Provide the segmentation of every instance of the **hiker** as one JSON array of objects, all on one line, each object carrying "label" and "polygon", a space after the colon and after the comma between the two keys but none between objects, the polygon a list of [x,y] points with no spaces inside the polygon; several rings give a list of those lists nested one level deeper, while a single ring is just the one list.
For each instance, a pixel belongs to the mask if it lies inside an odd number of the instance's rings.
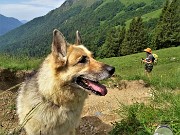
[{"label": "hiker", "polygon": [[142,57],[142,62],[146,63],[145,64],[145,71],[149,78],[149,75],[151,72],[153,68],[154,57],[153,57],[151,48],[146,48],[145,50],[144,48],[144,53],[145,51],[147,56],[146,59],[143,59]]}]

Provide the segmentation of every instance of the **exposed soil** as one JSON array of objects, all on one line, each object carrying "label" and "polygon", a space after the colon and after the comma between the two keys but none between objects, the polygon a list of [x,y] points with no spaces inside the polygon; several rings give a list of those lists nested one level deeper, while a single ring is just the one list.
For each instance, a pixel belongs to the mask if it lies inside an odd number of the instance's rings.
[{"label": "exposed soil", "polygon": [[[94,95],[89,95],[89,98],[86,100],[82,115],[80,126],[78,130],[78,135],[106,135],[112,128],[112,124],[113,122],[121,120],[121,117],[116,113],[120,106],[120,103],[125,104],[131,104],[139,102],[147,102],[151,95],[150,91],[150,87],[146,87],[146,84],[141,80],[137,81],[122,81],[118,83],[121,84],[121,87],[111,88],[108,89],[108,93],[105,97],[101,97]],[[114,85],[117,86],[119,85]]]},{"label": "exposed soil", "polygon": [[[77,135],[107,135],[108,133],[112,128],[112,122],[116,121],[121,120],[120,116],[116,114],[116,110],[120,107],[120,103],[127,104],[132,104],[136,102],[147,102],[149,97],[151,96],[150,89],[142,80],[138,80],[140,81],[118,81],[120,82],[110,81],[110,82],[108,90],[108,95],[104,96],[89,95],[89,98],[86,100],[81,119],[80,125],[77,130]],[[18,121],[15,109],[16,109],[15,104],[17,93],[16,91],[0,91],[0,125],[1,123],[0,131],[0,135],[2,131],[6,131],[10,132],[13,129],[18,126]],[[2,73],[0,76],[1,81],[0,86],[0,89],[4,88],[3,90],[8,88],[16,84],[13,79],[13,84],[9,83],[12,85],[7,85],[6,79],[3,80]],[[23,76],[18,81],[18,83],[22,81],[21,79],[25,79],[23,78],[31,73],[29,72],[24,72],[19,76]],[[21,133],[21,135],[23,135],[26,133]],[[8,76],[9,79],[12,76]],[[17,74],[18,73],[14,73],[12,74]],[[17,77],[16,75],[14,76]]]},{"label": "exposed soil", "polygon": [[[24,82],[24,79],[31,76],[35,71],[28,71],[24,70],[23,72],[23,70],[19,71],[14,71],[10,69],[4,69],[0,68],[0,92],[8,89],[11,87],[15,86],[13,85],[17,85],[17,84],[22,82],[23,80]],[[17,90],[16,88],[15,90]]]}]

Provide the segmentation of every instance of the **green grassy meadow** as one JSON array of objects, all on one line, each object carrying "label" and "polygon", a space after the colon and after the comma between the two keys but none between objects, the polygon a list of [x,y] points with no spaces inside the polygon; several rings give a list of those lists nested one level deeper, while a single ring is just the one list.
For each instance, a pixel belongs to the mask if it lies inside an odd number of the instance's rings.
[{"label": "green grassy meadow", "polygon": [[35,58],[21,57],[15,57],[7,55],[0,55],[0,68],[7,68],[15,70],[26,70],[37,69],[42,61],[44,59],[40,58],[42,59]]},{"label": "green grassy meadow", "polygon": [[121,78],[119,79],[132,80],[137,80],[141,79],[145,81],[151,85],[156,87],[159,88],[178,89],[180,88],[180,47],[175,47],[173,48],[163,49],[152,52],[158,55],[158,63],[154,66],[151,77],[150,79],[146,77],[144,70],[144,65],[145,64],[141,63],[141,58],[145,58],[147,56],[144,52],[136,54],[120,57],[109,58],[105,58],[100,61],[102,61],[115,67],[116,67],[116,74]]},{"label": "green grassy meadow", "polygon": [[[127,6],[128,5],[132,3],[138,3],[143,1],[141,0],[127,0],[129,1],[125,0],[121,0],[121,2]],[[153,1],[149,0],[145,0],[142,2],[144,2],[148,5]]]},{"label": "green grassy meadow", "polygon": [[114,123],[114,129],[108,134],[113,135],[152,135],[157,127],[159,125],[164,124],[170,126],[173,131],[174,135],[180,135],[180,52],[180,47],[173,48],[163,49],[152,52],[158,55],[158,63],[154,66],[151,77],[149,79],[144,73],[144,64],[141,63],[141,58],[145,58],[145,53],[140,53],[127,56],[111,58],[107,58],[100,60],[108,64],[110,64],[116,67],[116,74],[119,79],[132,80],[138,80],[142,79],[143,80],[152,87],[152,91],[153,95],[151,100],[149,104],[139,103],[127,106],[120,103],[120,107],[117,111],[119,115],[123,118],[122,120]]},{"label": "green grassy meadow", "polygon": [[[149,13],[142,15],[143,22],[147,22],[151,19],[159,18],[160,15],[162,11],[162,9],[158,9],[158,10],[153,11]],[[132,19],[130,19],[125,22],[126,26],[126,28],[129,28],[130,22],[131,24]]]},{"label": "green grassy meadow", "polygon": [[[113,123],[113,130],[108,134],[113,135],[152,135],[157,126],[163,124],[167,124],[172,128],[174,135],[180,135],[180,52],[180,47],[173,47],[171,48],[163,49],[154,51],[152,52],[158,55],[158,63],[154,67],[150,78],[147,77],[144,72],[144,65],[141,61],[141,58],[145,58],[146,56],[145,52],[140,53],[121,57],[118,57],[99,59],[103,62],[111,65],[116,68],[116,73],[117,80],[143,80],[152,87],[152,91],[153,95],[151,101],[150,99],[149,104],[140,103],[136,103],[132,105],[124,105],[120,103],[120,107],[117,111],[121,118],[123,118],[122,120]],[[24,70],[37,69],[43,59],[28,58],[24,57],[18,58],[11,57],[6,55],[0,55],[0,67],[5,68],[10,68],[16,70]]]}]

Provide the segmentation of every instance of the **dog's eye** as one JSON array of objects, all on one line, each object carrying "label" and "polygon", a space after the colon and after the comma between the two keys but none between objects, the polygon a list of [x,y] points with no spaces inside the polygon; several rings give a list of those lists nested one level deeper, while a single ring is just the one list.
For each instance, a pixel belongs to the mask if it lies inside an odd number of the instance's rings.
[{"label": "dog's eye", "polygon": [[87,56],[82,56],[78,62],[79,63],[86,63],[88,61]]}]

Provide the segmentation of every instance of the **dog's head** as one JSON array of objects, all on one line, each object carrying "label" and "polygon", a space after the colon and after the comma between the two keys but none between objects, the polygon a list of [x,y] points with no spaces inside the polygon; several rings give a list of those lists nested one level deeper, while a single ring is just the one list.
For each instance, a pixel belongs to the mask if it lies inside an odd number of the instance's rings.
[{"label": "dog's head", "polygon": [[61,32],[55,29],[53,32],[52,52],[51,55],[54,63],[52,64],[55,72],[56,78],[62,82],[67,85],[67,84],[71,86],[72,87],[79,88],[92,93],[103,96],[107,94],[107,90],[105,86],[99,83],[98,81],[111,77],[115,71],[115,68],[111,66],[105,64],[94,59],[92,53],[85,47],[81,44],[81,40],[78,30],[76,33],[76,43],[72,45],[68,44],[65,39]]}]

